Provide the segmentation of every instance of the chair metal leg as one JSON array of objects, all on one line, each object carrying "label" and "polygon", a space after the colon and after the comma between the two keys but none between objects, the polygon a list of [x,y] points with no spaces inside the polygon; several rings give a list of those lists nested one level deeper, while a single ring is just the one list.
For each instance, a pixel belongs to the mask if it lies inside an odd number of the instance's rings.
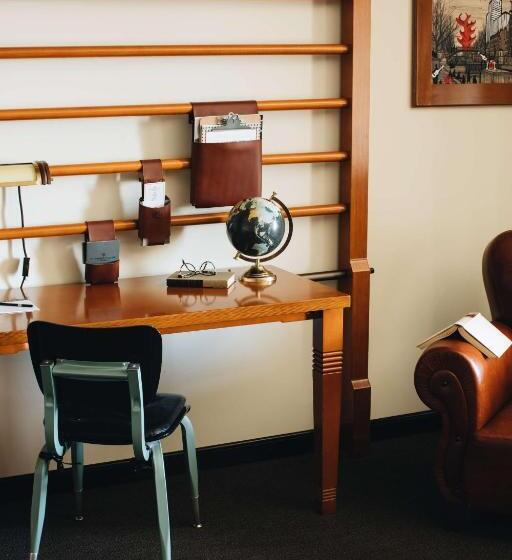
[{"label": "chair metal leg", "polygon": [[83,511],[82,507],[83,487],[84,457],[84,444],[81,442],[73,442],[71,448],[73,479],[75,502],[75,520],[79,521],[83,521]]},{"label": "chair metal leg", "polygon": [[48,480],[48,473],[49,459],[44,455],[47,451],[46,446],[41,449],[41,454],[37,459],[34,476],[32,500],[31,513],[31,529],[30,560],[36,560],[38,556],[45,515]]},{"label": "chair metal leg", "polygon": [[194,431],[192,423],[186,414],[182,419],[181,424],[182,438],[187,467],[190,486],[194,517],[194,525],[197,529],[202,527],[200,518],[199,499],[198,474],[196,448]]},{"label": "chair metal leg", "polygon": [[157,504],[161,549],[161,560],[171,560],[171,548],[170,527],[165,469],[163,453],[160,441],[149,444],[153,453],[151,455],[153,465]]}]

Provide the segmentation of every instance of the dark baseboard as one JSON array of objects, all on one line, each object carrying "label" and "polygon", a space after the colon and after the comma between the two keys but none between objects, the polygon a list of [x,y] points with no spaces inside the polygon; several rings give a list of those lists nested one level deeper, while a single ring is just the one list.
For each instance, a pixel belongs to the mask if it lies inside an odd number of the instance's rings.
[{"label": "dark baseboard", "polygon": [[373,441],[396,437],[408,436],[411,435],[436,431],[441,428],[441,417],[436,413],[432,411],[426,411],[372,420],[371,423],[371,437]]},{"label": "dark baseboard", "polygon": [[[198,461],[200,469],[221,468],[240,464],[287,457],[312,453],[314,443],[313,430],[207,447],[198,449]],[[371,436],[373,441],[435,431],[440,428],[440,420],[437,414],[427,411],[423,412],[374,420],[371,423]],[[152,476],[151,468],[137,463],[133,460],[123,460],[85,466],[85,475],[88,488],[99,487],[112,484],[146,479]],[[0,495],[17,497],[30,495],[33,477],[31,474],[0,479]],[[72,485],[70,468],[59,472],[53,470],[50,474],[51,491],[69,490]],[[173,473],[183,473],[185,469],[183,452],[172,452],[165,455],[166,467]]]}]

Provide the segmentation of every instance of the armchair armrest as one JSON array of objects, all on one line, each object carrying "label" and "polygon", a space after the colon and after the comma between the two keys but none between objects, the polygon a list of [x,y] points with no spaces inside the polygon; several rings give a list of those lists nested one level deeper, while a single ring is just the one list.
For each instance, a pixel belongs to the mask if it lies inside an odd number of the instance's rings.
[{"label": "armchair armrest", "polygon": [[[428,348],[419,359],[415,372],[415,387],[420,398],[428,407],[440,413],[443,421],[443,430],[437,457],[436,477],[441,490],[447,499],[453,501],[460,501],[462,494],[462,468],[464,451],[468,440],[474,432],[483,427],[512,397],[512,347],[500,358],[487,358],[470,344],[455,337],[439,341]],[[494,323],[504,334],[512,338],[512,330],[501,323]]]},{"label": "armchair armrest", "polygon": [[[465,398],[469,430],[474,431],[483,427],[512,396],[512,347],[500,358],[487,358],[470,344],[458,338],[448,338],[435,343],[422,354],[415,370],[415,385],[419,396],[427,406],[441,413],[445,411],[448,399],[455,398],[455,389],[451,384],[449,372],[453,375]],[[512,339],[512,329],[500,323],[493,323],[507,336]]]}]

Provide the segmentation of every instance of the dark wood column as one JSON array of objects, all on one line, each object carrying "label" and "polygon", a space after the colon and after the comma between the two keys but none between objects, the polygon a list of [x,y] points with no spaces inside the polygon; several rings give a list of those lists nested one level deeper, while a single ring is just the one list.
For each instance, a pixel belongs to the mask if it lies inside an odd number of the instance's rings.
[{"label": "dark wood column", "polygon": [[341,58],[341,93],[350,100],[350,107],[341,113],[341,146],[350,151],[350,159],[341,165],[341,202],[348,204],[349,210],[341,219],[339,255],[340,268],[348,271],[348,276],[340,281],[340,289],[352,296],[351,308],[346,310],[345,341],[345,369],[343,415],[342,421],[349,445],[356,453],[364,452],[369,442],[371,388],[368,378],[368,332],[370,285],[370,269],[367,258],[369,123],[371,0],[343,0],[342,5],[342,38],[351,48],[350,56]]}]

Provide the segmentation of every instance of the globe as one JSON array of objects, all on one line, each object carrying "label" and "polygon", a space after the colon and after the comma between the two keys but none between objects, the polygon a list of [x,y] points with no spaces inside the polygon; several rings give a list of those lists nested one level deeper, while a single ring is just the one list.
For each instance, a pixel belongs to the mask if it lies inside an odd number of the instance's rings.
[{"label": "globe", "polygon": [[280,208],[273,200],[260,197],[253,197],[241,201],[232,208],[227,221],[227,235],[232,244],[240,253],[249,257],[260,258],[271,253],[278,248],[282,241],[285,233],[285,222]]}]

